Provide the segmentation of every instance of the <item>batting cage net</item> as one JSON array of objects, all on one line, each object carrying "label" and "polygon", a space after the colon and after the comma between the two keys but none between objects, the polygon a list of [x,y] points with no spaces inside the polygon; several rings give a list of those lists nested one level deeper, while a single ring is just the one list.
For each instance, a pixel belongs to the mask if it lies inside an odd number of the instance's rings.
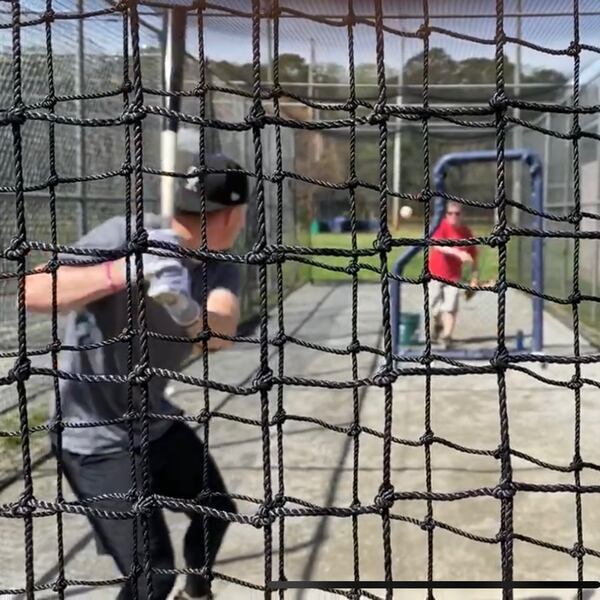
[{"label": "batting cage net", "polygon": [[[468,587],[481,587],[472,598],[520,598],[518,588],[554,588],[582,600],[600,572],[600,481],[597,329],[599,232],[598,83],[600,13],[592,0],[479,0],[468,3],[444,0],[224,0],[220,2],[141,0],[4,0],[0,5],[0,489],[0,597],[61,598],[80,593],[95,597],[166,598],[176,579],[197,578],[223,598],[320,597],[377,598],[409,597],[468,598]],[[206,297],[209,264],[238,268],[242,328],[234,337],[204,325],[190,338],[158,332],[144,274],[148,255],[199,263]],[[149,237],[148,214],[161,212],[161,181],[233,172],[245,175],[251,191],[244,231],[231,250],[212,250],[205,231],[197,249]],[[127,315],[117,331],[74,345],[64,339],[65,320],[90,311],[60,311],[60,271],[79,263],[104,264],[130,257],[120,311]],[[461,296],[454,355],[434,337],[433,288],[441,285]],[[448,281],[430,272],[432,251],[478,249],[479,277]],[[169,89],[165,78],[169,13],[186,11],[182,89]],[[123,432],[124,447],[108,457],[62,450],[70,432],[91,441],[104,427]],[[113,418],[64,417],[67,390],[87,406],[123,395],[126,401]],[[127,486],[107,475],[87,494],[74,474],[125,455]],[[113,249],[77,242],[116,215],[126,219],[127,241]],[[181,435],[174,442],[181,459],[170,459],[151,432],[184,427],[202,439],[201,451],[185,452]],[[28,312],[26,283],[41,273],[51,276],[50,311]],[[448,205],[460,208],[470,232],[460,239],[435,236]],[[177,121],[177,169],[165,172],[161,164],[161,132]],[[197,357],[171,367],[157,361],[157,346],[196,348]],[[240,168],[216,170],[207,167],[208,155],[227,154]],[[152,400],[156,381],[177,410],[158,412]],[[112,346],[120,351],[125,364],[93,363]],[[235,343],[227,351],[208,352],[214,340]],[[470,360],[465,348],[488,350],[484,360]],[[180,493],[165,483],[165,472],[183,484]],[[200,184],[202,212],[206,213],[207,191]],[[195,527],[200,551],[187,539]],[[205,302],[200,323],[210,322]]]}]

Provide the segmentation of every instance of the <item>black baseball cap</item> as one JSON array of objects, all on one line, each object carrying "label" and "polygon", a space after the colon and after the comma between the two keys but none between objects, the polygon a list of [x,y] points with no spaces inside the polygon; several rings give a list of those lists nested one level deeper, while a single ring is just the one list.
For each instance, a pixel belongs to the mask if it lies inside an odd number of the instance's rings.
[{"label": "black baseball cap", "polygon": [[[226,208],[246,204],[248,200],[248,187],[247,176],[242,172],[239,164],[222,154],[215,154],[207,157],[205,163],[207,168],[225,172],[200,174],[181,179],[175,202],[175,211],[182,213],[201,213],[201,197],[200,178],[203,178],[206,197],[206,213],[212,212]],[[195,165],[191,165],[186,171],[190,176],[199,168]]]}]

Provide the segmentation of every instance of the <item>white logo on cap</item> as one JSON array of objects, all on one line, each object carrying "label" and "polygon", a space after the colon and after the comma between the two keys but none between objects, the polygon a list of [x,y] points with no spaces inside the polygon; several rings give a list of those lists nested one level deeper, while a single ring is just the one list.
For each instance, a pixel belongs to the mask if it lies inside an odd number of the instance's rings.
[{"label": "white logo on cap", "polygon": [[230,197],[232,201],[237,201],[241,198],[240,197],[239,193],[235,192],[232,192]]},{"label": "white logo on cap", "polygon": [[[197,193],[198,189],[199,177],[197,176],[192,178],[188,178],[185,184],[185,189],[189,191]],[[195,167],[190,167],[187,171],[188,175],[195,171]]]}]

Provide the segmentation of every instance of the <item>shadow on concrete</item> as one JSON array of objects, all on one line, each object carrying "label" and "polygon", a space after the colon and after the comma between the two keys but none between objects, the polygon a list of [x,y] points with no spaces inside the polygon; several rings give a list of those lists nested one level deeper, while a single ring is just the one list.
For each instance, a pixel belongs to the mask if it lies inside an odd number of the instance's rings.
[{"label": "shadow on concrete", "polygon": [[[312,550],[308,557],[301,575],[301,579],[306,580],[310,580],[317,562],[321,543],[326,537],[329,520],[326,516],[320,518],[313,539],[314,541]],[[327,506],[332,505],[344,470],[344,463],[349,452],[352,447],[353,439],[351,436],[346,436],[345,440],[330,482],[329,487],[325,501],[322,505]],[[371,376],[379,364],[379,357],[376,355],[372,355],[372,360],[367,376]],[[360,411],[367,391],[367,387],[362,387],[359,391],[358,401]],[[301,600],[306,597],[306,590],[299,590],[296,596],[297,600]],[[380,332],[376,344],[377,348],[381,342],[382,332]]]}]

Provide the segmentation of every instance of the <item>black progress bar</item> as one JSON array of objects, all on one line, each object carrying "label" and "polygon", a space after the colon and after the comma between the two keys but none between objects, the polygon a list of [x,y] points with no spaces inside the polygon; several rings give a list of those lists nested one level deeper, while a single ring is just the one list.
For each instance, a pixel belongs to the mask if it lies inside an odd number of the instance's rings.
[{"label": "black progress bar", "polygon": [[389,581],[374,580],[358,581],[339,580],[314,581],[293,580],[289,581],[273,581],[268,583],[267,588],[272,590],[293,589],[425,589],[600,589],[600,581],[514,581],[510,582],[496,581]]}]

